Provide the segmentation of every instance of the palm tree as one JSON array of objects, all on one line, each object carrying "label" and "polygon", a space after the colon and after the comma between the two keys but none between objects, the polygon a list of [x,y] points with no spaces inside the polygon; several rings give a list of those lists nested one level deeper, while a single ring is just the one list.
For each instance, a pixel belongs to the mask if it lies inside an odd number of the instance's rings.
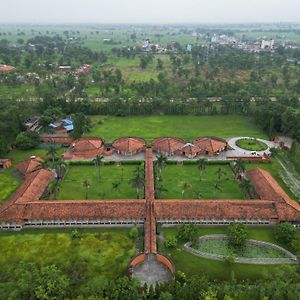
[{"label": "palm tree", "polygon": [[207,160],[205,158],[201,158],[197,160],[198,168],[200,171],[200,182],[202,179],[203,172],[206,168],[206,164]]},{"label": "palm tree", "polygon": [[242,179],[241,186],[242,190],[246,193],[250,193],[250,189],[252,188],[252,185],[250,181],[251,180],[245,179],[243,181]]},{"label": "palm tree", "polygon": [[240,159],[239,158],[236,162],[235,166],[235,170],[236,176],[237,176],[245,172],[246,166],[245,161],[244,161]]},{"label": "palm tree", "polygon": [[117,182],[112,182],[112,190],[119,191],[120,193],[120,188],[121,182],[119,181]]},{"label": "palm tree", "polygon": [[103,155],[97,155],[95,159],[94,158],[94,162],[97,169],[98,167],[98,174],[99,184],[101,181],[101,175],[100,168],[102,164],[102,161],[104,157]]},{"label": "palm tree", "polygon": [[159,180],[156,180],[155,185],[155,198],[160,198],[162,193],[165,192],[169,191],[163,186],[162,179]]},{"label": "palm tree", "polygon": [[194,194],[195,198],[199,200],[203,198],[203,194],[201,192],[197,191],[195,191]]},{"label": "palm tree", "polygon": [[141,190],[145,187],[145,179],[143,170],[139,167],[141,166],[137,166],[134,172],[134,176],[131,181],[132,186],[135,188],[136,188],[136,194],[138,199],[140,199]]},{"label": "palm tree", "polygon": [[50,193],[50,198],[52,199],[56,199],[56,195],[58,186],[58,181],[56,180],[54,180],[50,182],[47,189],[48,189],[49,195]]},{"label": "palm tree", "polygon": [[65,173],[67,168],[67,164],[64,162],[66,161],[64,161],[60,159],[60,160],[56,162],[54,168],[56,172],[57,176],[58,181],[59,180],[62,179]]},{"label": "palm tree", "polygon": [[87,201],[88,197],[88,190],[90,187],[90,182],[88,180],[84,180],[83,182],[83,186],[85,189],[85,198]]},{"label": "palm tree", "polygon": [[218,177],[219,182],[220,181],[222,176],[226,174],[225,173],[222,169],[223,168],[218,168],[217,172],[216,173]]},{"label": "palm tree", "polygon": [[191,184],[190,184],[187,182],[182,182],[181,186],[182,188],[181,194],[182,196],[182,200],[184,197],[184,195],[186,191],[190,188],[191,188]]},{"label": "palm tree", "polygon": [[55,160],[56,160],[57,156],[57,150],[56,148],[52,143],[49,147],[47,152],[46,155],[50,157],[52,161],[53,164]]},{"label": "palm tree", "polygon": [[167,156],[163,154],[160,154],[157,158],[157,159],[155,163],[156,173],[160,173],[158,174],[160,175],[156,174],[158,180],[161,174],[161,170],[162,172],[163,167],[165,167],[167,163]]},{"label": "palm tree", "polygon": [[215,189],[221,192],[222,192],[222,189],[219,183],[220,182],[216,182],[214,186]]}]

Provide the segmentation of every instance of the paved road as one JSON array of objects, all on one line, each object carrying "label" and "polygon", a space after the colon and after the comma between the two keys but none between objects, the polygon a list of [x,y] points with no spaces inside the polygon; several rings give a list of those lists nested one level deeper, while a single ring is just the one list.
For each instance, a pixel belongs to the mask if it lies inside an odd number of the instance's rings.
[{"label": "paved road", "polygon": [[[241,148],[236,145],[236,142],[241,139],[254,139],[250,137],[235,137],[228,140],[228,144],[235,152],[239,154],[238,156],[242,155],[243,154],[245,156],[251,156],[251,152],[254,152],[252,151],[248,151]],[[260,141],[264,143],[268,146],[268,149],[264,151],[256,151],[257,155],[262,156],[264,153],[269,154],[270,154],[270,148],[278,147],[278,144],[274,143],[275,142],[265,140],[263,139],[257,138],[256,140]]]}]

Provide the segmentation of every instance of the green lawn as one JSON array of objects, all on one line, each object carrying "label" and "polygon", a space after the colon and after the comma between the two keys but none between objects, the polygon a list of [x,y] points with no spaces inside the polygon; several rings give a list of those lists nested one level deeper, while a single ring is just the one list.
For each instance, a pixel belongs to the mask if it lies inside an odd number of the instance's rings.
[{"label": "green lawn", "polygon": [[242,251],[237,251],[231,247],[228,240],[219,239],[215,238],[217,239],[201,240],[194,244],[193,248],[201,252],[217,255],[238,257],[249,258],[288,258],[288,256],[283,252],[276,249],[247,243],[246,244]]},{"label": "green lawn", "polygon": [[6,170],[1,170],[0,173],[0,204],[1,204],[5,201],[10,198],[10,197],[20,184],[21,180],[17,178],[13,175],[13,168]]},{"label": "green lawn", "polygon": [[40,266],[45,266],[53,263],[66,273],[75,275],[79,269],[86,281],[101,275],[110,278],[115,278],[125,274],[131,258],[135,253],[135,245],[133,240],[129,238],[128,234],[129,230],[120,228],[118,229],[81,229],[77,231],[81,234],[76,238],[72,237],[71,232],[75,229],[45,230],[23,230],[17,233],[6,232],[0,234],[0,256],[1,274],[8,274],[14,270],[21,262],[30,263],[34,263]]},{"label": "green lawn", "polygon": [[264,151],[268,149],[268,146],[264,143],[260,141],[253,139],[241,139],[236,142],[236,144],[237,146],[243,149],[250,151]]},{"label": "green lawn", "polygon": [[[234,177],[232,172],[229,166],[219,165],[207,165],[205,170],[203,171],[201,181],[200,178],[200,171],[196,165],[186,165],[182,166],[172,165],[168,165],[162,169],[162,175],[163,185],[168,191],[163,192],[161,198],[164,199],[238,199],[244,199],[245,196]],[[218,176],[219,168],[222,172],[221,178],[219,180]],[[185,183],[187,184],[183,198],[182,193]],[[217,182],[219,186],[215,186]]]},{"label": "green lawn", "polygon": [[91,136],[98,136],[103,138],[107,141],[111,141],[122,136],[136,136],[144,138],[150,141],[155,137],[168,136],[175,136],[183,138],[190,141],[194,138],[201,136],[217,136],[223,138],[227,138],[237,136],[247,136],[264,138],[268,138],[258,127],[246,117],[234,115],[218,116],[169,116],[129,116],[125,117],[91,116],[92,121],[94,125],[88,135]]},{"label": "green lawn", "polygon": [[[160,241],[159,243],[159,250],[170,257],[175,264],[176,271],[177,270],[183,271],[187,276],[198,275],[200,276],[205,275],[213,280],[231,280],[233,272],[237,281],[244,280],[256,280],[262,277],[265,272],[272,273],[279,266],[265,265],[233,264],[229,265],[224,262],[211,260],[195,256],[183,249],[183,243],[179,242],[176,249],[166,249]],[[250,239],[255,239],[273,243],[275,243],[272,232],[273,228],[271,227],[250,227],[248,230]],[[210,234],[226,234],[226,227],[200,227],[199,232],[199,236]],[[170,228],[162,228],[161,230],[165,237],[177,234],[177,227],[172,227]]]},{"label": "green lawn", "polygon": [[[87,197],[89,199],[136,199],[136,191],[130,182],[133,177],[136,166],[132,165],[125,165],[121,166],[100,166],[100,183],[98,169],[94,166],[70,166],[64,179],[61,184],[57,199],[66,200],[81,200],[86,198],[86,189],[83,185],[83,183],[86,179],[90,184]],[[118,190],[113,187],[114,183],[119,185]],[[123,181],[122,178],[122,172],[123,174]]]}]

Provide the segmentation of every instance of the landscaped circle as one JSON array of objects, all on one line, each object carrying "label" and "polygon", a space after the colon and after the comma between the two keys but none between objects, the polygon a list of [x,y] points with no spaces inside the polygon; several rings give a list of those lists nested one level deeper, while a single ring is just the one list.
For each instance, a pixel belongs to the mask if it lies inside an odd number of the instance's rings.
[{"label": "landscaped circle", "polygon": [[222,260],[228,257],[232,257],[235,262],[243,263],[260,264],[294,263],[298,260],[293,254],[281,247],[277,245],[270,243],[254,240],[247,240],[245,247],[241,250],[238,251],[232,248],[229,243],[229,238],[225,235],[213,235],[203,236],[196,242],[192,243],[190,242],[185,244],[185,249],[194,254],[203,257],[216,260]]},{"label": "landscaped circle", "polygon": [[268,149],[268,145],[261,141],[256,139],[243,138],[236,141],[236,145],[240,148],[250,151],[265,151]]}]

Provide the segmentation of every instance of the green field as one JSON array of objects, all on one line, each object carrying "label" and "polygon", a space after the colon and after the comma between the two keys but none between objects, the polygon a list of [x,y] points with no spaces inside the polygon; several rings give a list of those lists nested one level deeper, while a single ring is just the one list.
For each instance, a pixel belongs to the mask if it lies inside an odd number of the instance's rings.
[{"label": "green field", "polygon": [[[137,116],[119,117],[91,116],[93,126],[88,134],[90,136],[98,136],[103,138],[108,142],[123,136],[135,136],[144,138],[149,141],[156,137],[167,136],[175,136],[183,138],[190,141],[194,138],[201,136],[217,136],[222,138],[226,138],[238,136],[247,136],[263,138],[268,138],[255,124],[245,117],[236,115],[214,116],[171,116]],[[98,123],[102,120],[101,124]]]},{"label": "green field", "polygon": [[250,151],[264,151],[268,149],[268,146],[264,143],[260,141],[253,139],[241,139],[236,142],[236,144],[237,146],[243,149]]},{"label": "green field", "polygon": [[[81,200],[86,198],[86,189],[83,185],[84,180],[88,180],[89,184],[87,199],[93,199],[91,200],[102,199],[136,199],[136,191],[130,182],[134,176],[135,166],[122,165],[124,166],[100,166],[100,182],[98,170],[95,166],[71,166],[68,168],[67,173],[60,186],[57,199],[66,200]],[[113,187],[113,184],[119,184],[117,189]]]},{"label": "green field", "polygon": [[[168,165],[163,168],[161,176],[163,184],[167,191],[163,192],[161,198],[164,199],[244,199],[245,196],[234,177],[232,172],[229,166],[219,165],[207,165],[201,176],[197,165],[186,165],[182,166],[172,165]],[[219,169],[221,169],[222,174],[219,180]],[[182,194],[183,190],[185,191],[183,196]]]},{"label": "green field", "polygon": [[20,184],[21,180],[15,177],[13,173],[13,169],[8,169],[10,170],[1,170],[0,173],[0,204],[1,204],[9,198],[17,188]]},{"label": "green field", "polygon": [[128,229],[79,229],[77,236],[72,235],[75,229],[43,230],[23,230],[18,233],[0,233],[0,257],[1,273],[7,276],[22,263],[34,263],[39,267],[54,264],[60,269],[74,277],[79,269],[82,275],[86,280],[90,280],[97,276],[104,276],[108,278],[115,278],[125,274],[131,258],[135,253],[135,245],[133,240],[128,237]]},{"label": "green field", "polygon": [[[272,273],[278,266],[265,265],[235,264],[229,265],[224,262],[211,260],[195,256],[183,249],[183,243],[179,242],[176,249],[166,249],[161,241],[159,243],[159,250],[170,257],[175,264],[176,270],[184,272],[187,276],[198,275],[200,276],[205,275],[212,280],[230,280],[233,274],[238,281],[243,280],[256,280],[264,276],[265,272]],[[274,243],[276,244],[272,232],[274,228],[266,227],[249,227],[248,230],[250,239],[254,239]],[[226,234],[227,227],[199,227],[199,236],[210,234]],[[177,234],[177,227],[172,227],[170,228],[161,228],[162,233],[165,238]]]}]

